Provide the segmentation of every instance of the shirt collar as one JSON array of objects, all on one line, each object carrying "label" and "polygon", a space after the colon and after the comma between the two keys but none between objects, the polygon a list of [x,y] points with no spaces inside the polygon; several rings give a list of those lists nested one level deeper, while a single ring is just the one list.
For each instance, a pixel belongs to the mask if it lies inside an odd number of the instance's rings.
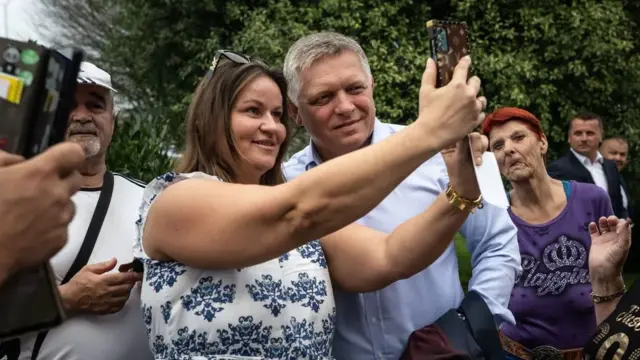
[{"label": "shirt collar", "polygon": [[[374,126],[371,143],[374,144],[379,142],[383,140],[391,134],[390,127],[383,123],[377,118],[376,118],[374,122]],[[308,160],[305,166],[305,171],[307,171],[323,162],[312,140],[311,140],[309,145],[306,149],[306,157]]]},{"label": "shirt collar", "polygon": [[[571,152],[575,155],[582,164],[586,165],[590,165],[592,164],[590,160],[585,156],[577,152],[574,149],[570,148]],[[596,158],[596,162],[600,164],[603,164],[603,157],[599,151],[598,150]]]}]

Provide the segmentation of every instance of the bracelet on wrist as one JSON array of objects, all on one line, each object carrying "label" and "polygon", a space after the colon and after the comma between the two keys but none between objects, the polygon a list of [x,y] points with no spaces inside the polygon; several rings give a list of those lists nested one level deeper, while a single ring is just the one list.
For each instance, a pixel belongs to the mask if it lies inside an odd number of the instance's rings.
[{"label": "bracelet on wrist", "polygon": [[476,200],[470,200],[458,194],[456,190],[452,187],[451,183],[449,183],[445,192],[446,197],[451,205],[460,210],[467,210],[474,214],[476,208],[482,208],[483,206],[482,202],[483,198],[481,194]]},{"label": "bracelet on wrist", "polygon": [[595,293],[591,292],[590,296],[593,303],[595,304],[599,304],[611,301],[615,299],[624,295],[626,291],[626,286],[623,285],[622,289],[618,291],[611,294],[603,295],[593,294]]}]

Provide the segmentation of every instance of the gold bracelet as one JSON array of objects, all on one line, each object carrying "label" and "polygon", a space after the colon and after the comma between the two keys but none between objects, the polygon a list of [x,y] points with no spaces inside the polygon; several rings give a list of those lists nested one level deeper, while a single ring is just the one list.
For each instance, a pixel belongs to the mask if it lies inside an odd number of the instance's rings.
[{"label": "gold bracelet", "polygon": [[603,303],[608,302],[624,295],[626,291],[626,285],[625,287],[624,284],[622,289],[612,294],[606,295],[597,295],[592,292],[591,292],[590,296],[593,303],[595,304],[599,304]]},{"label": "gold bracelet", "polygon": [[483,205],[482,202],[483,198],[481,194],[476,200],[470,200],[463,197],[458,194],[449,183],[445,192],[446,197],[451,205],[460,210],[467,210],[474,214],[476,208],[482,209]]}]

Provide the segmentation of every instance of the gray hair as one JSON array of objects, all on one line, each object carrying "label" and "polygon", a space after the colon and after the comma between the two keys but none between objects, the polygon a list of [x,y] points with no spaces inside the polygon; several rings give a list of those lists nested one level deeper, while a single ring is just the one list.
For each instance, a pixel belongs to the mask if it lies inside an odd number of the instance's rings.
[{"label": "gray hair", "polygon": [[358,55],[361,61],[362,68],[371,80],[372,76],[368,60],[362,48],[354,39],[338,33],[332,32],[319,32],[301,38],[294,43],[289,49],[284,61],[283,71],[288,84],[288,96],[294,105],[298,105],[298,99],[302,86],[300,78],[300,73],[312,66],[314,62],[325,56],[334,56],[338,55],[344,51],[352,51]]}]

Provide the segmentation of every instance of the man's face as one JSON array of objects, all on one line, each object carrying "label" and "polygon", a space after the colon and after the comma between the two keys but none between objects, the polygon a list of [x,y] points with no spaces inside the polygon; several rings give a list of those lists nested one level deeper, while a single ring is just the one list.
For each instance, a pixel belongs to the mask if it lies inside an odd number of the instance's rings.
[{"label": "man's face", "polygon": [[604,158],[611,160],[616,162],[617,167],[620,172],[625,168],[628,163],[628,145],[626,142],[619,139],[608,139],[603,142],[600,148],[600,152],[601,152]]},{"label": "man's face", "polygon": [[114,128],[113,103],[109,90],[100,86],[85,84],[78,84],[76,92],[76,97],[74,107],[69,116],[69,125],[66,134],[66,139],[80,144],[83,148],[88,158],[105,154],[111,140]]},{"label": "man's face", "polygon": [[373,82],[363,68],[359,56],[351,51],[345,51],[335,56],[326,56],[314,62],[312,66],[301,72],[300,77],[302,84],[297,112],[295,119],[298,125],[303,125],[310,134],[314,144],[326,160],[362,148],[372,133],[375,120],[375,107],[373,99]]},{"label": "man's face", "polygon": [[594,119],[585,120],[576,118],[572,120],[569,135],[569,142],[573,150],[583,155],[588,156],[595,154],[602,139],[602,136],[598,120]]}]

